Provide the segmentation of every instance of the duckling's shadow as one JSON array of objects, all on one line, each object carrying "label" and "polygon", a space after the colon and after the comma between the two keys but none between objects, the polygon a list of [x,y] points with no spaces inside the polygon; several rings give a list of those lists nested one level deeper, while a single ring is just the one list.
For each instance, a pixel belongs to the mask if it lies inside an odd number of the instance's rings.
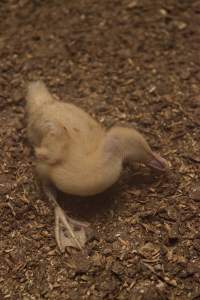
[{"label": "duckling's shadow", "polygon": [[141,189],[144,185],[146,186],[150,185],[157,180],[157,175],[147,170],[138,169],[134,169],[129,167],[125,169],[119,181],[110,188],[104,192],[100,194],[94,196],[86,197],[82,197],[71,195],[67,195],[63,193],[58,191],[58,200],[60,204],[68,214],[72,217],[90,222],[92,222],[104,216],[111,210],[116,211],[119,205],[123,205],[123,200],[121,196],[125,190],[134,189]]},{"label": "duckling's shadow", "polygon": [[126,186],[127,189],[134,188],[134,187],[137,189],[144,187],[145,185],[146,187],[152,184],[156,181],[157,181],[158,177],[157,175],[160,173],[153,171],[152,171],[144,167],[137,167],[127,166],[123,173],[123,179],[122,177],[123,182]]},{"label": "duckling's shadow", "polygon": [[82,197],[71,195],[67,195],[61,192],[58,192],[58,198],[59,202],[66,212],[68,214],[72,217],[83,220],[91,222],[100,217],[107,211],[111,210],[115,205],[115,203],[116,195],[120,193],[120,188],[116,185],[111,188],[107,190],[107,191],[97,195],[88,197]]}]

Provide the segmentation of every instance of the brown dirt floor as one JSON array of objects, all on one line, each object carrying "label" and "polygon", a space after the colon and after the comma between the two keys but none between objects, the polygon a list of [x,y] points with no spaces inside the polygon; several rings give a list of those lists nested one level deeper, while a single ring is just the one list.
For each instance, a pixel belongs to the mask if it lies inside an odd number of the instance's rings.
[{"label": "brown dirt floor", "polygon": [[[0,159],[0,299],[25,300],[33,299],[74,300],[78,299],[145,300],[177,299],[188,300],[200,299],[200,190],[199,185],[200,157],[199,153],[200,121],[200,0],[164,0],[65,0],[61,1],[17,0],[0,0]],[[42,193],[35,174],[33,156],[26,137],[24,86],[27,80],[44,79],[52,91],[65,101],[70,101],[85,109],[106,126],[120,123],[133,124],[145,135],[152,147],[171,162],[171,170],[166,174],[156,174],[144,167],[126,168],[120,180],[112,190],[91,199],[72,199],[62,195],[61,204],[68,203],[65,210],[90,222],[95,233],[83,252],[70,249],[63,254],[59,253],[54,236],[54,219],[53,208]]]}]

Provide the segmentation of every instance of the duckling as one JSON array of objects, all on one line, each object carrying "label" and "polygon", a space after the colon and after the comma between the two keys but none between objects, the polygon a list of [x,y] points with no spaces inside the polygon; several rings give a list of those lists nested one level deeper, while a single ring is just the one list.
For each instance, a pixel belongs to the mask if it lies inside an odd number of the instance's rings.
[{"label": "duckling", "polygon": [[57,100],[52,96],[42,81],[28,83],[26,99],[26,109],[28,118],[28,138],[34,149],[36,158],[36,170],[43,184],[45,192],[54,205],[55,211],[55,235],[58,246],[61,251],[65,251],[65,247],[70,246],[82,249],[87,240],[87,228],[89,224],[75,220],[67,216],[58,204],[56,198],[55,192],[50,187],[51,184],[64,193],[81,196],[91,196],[103,192],[116,182],[119,178],[122,170],[124,161],[142,163],[159,170],[164,171],[167,167],[167,161],[153,152],[145,139],[139,132],[132,128],[114,127],[108,130],[104,128],[88,114],[80,108],[70,103],[62,102]]}]

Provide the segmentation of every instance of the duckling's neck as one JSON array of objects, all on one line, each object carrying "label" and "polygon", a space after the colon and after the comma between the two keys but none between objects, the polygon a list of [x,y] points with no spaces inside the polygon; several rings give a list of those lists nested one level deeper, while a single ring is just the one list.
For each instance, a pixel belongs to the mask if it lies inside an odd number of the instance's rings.
[{"label": "duckling's neck", "polygon": [[112,160],[117,161],[117,160],[121,161],[122,164],[126,159],[126,161],[130,159],[132,155],[132,149],[129,142],[124,134],[117,130],[119,128],[112,128],[107,134],[104,141],[103,149],[104,155],[110,158],[110,160]]}]

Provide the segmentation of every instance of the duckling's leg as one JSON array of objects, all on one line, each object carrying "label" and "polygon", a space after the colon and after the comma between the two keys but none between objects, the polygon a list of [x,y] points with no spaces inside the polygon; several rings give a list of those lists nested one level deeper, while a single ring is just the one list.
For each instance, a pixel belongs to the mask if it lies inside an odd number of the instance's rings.
[{"label": "duckling's leg", "polygon": [[65,248],[70,246],[76,248],[82,249],[85,244],[87,240],[86,230],[85,230],[89,225],[88,223],[80,222],[76,220],[74,220],[65,215],[64,211],[58,206],[55,209],[55,232],[56,240],[58,244],[60,251],[63,252]]},{"label": "duckling's leg", "polygon": [[71,218],[68,217],[64,212],[57,202],[56,199],[55,191],[50,187],[46,185],[45,184],[44,189],[45,193],[51,203],[53,203],[55,211],[55,235],[56,241],[61,252],[64,252],[65,248],[70,246],[75,248],[82,249],[85,244],[87,240],[87,237],[85,228],[89,227],[89,223],[80,222]]}]

